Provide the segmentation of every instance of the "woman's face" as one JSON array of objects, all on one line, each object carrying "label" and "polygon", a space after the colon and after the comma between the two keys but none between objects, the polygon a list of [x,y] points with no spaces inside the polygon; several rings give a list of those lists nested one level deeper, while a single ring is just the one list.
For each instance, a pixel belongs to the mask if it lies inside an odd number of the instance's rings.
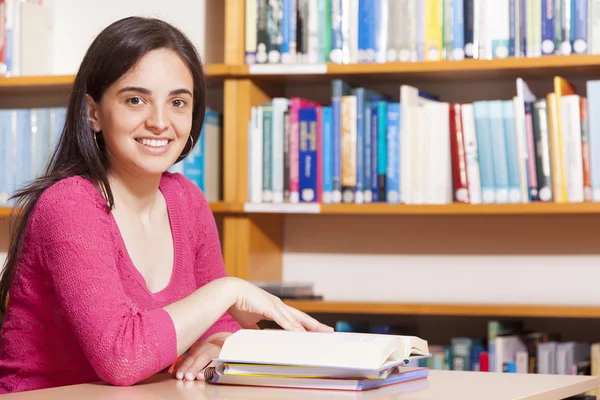
[{"label": "woman's face", "polygon": [[139,63],[106,91],[100,102],[96,104],[88,96],[88,108],[94,131],[102,131],[108,159],[111,170],[140,175],[158,175],[170,168],[182,152],[188,142],[192,124],[193,94],[193,78],[187,67],[175,52],[164,48],[147,53]]}]

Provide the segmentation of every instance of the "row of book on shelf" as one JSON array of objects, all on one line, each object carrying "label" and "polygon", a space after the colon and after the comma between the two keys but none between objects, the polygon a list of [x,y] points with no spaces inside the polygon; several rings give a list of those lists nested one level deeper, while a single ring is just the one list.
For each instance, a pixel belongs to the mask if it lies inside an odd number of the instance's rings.
[{"label": "row of book on shelf", "polygon": [[539,57],[548,55],[600,54],[600,20],[597,16],[600,9],[600,0],[350,0],[246,0],[245,52],[247,64],[290,64],[388,62],[399,61],[403,62],[476,59],[498,59],[510,57]]},{"label": "row of book on shelf", "polygon": [[49,73],[50,69],[52,42],[52,0],[0,0],[0,76],[37,75],[44,75]]},{"label": "row of book on shelf", "polygon": [[510,99],[477,100],[471,103],[455,103],[440,100],[439,96],[402,84],[399,89],[399,101],[364,87],[354,87],[339,78],[331,81],[331,104],[325,105],[301,97],[275,98],[251,109],[248,138],[249,201],[253,203],[365,203],[380,202],[409,204],[488,203],[570,202],[600,201],[600,116],[594,110],[600,109],[600,80],[586,81],[587,95],[580,95],[573,84],[563,77],[555,75],[550,93],[534,94],[523,79],[516,78],[516,94]]},{"label": "row of book on shelf", "polygon": [[[40,175],[46,167],[50,154],[56,147],[65,122],[66,108],[62,107],[53,108],[34,108],[4,109],[0,110],[0,205],[10,206],[15,203],[8,198],[17,190]],[[221,181],[222,162],[221,115],[213,110],[207,109],[204,123],[200,137],[194,148],[184,159],[170,168],[170,172],[180,172],[202,189],[209,202],[216,202],[222,198]],[[189,143],[184,150],[189,148]]]},{"label": "row of book on shelf", "polygon": [[[410,361],[411,365],[430,369],[511,373],[526,373],[572,375],[599,375],[600,359],[600,342],[589,342],[566,340],[558,333],[532,331],[526,328],[523,321],[518,319],[487,321],[487,336],[479,337],[452,337],[448,343],[429,343],[428,346],[431,357],[415,358]],[[415,335],[414,328],[410,326],[403,326],[372,324],[366,321],[340,321],[336,322],[335,331],[400,335]]]}]

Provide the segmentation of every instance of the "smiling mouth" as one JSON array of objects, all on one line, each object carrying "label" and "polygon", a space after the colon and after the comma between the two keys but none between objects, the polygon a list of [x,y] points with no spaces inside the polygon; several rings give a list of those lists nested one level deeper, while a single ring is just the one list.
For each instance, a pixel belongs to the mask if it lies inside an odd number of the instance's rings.
[{"label": "smiling mouth", "polygon": [[156,148],[160,148],[164,147],[169,144],[172,141],[168,139],[149,139],[141,138],[139,139],[135,139],[137,142],[149,147]]}]

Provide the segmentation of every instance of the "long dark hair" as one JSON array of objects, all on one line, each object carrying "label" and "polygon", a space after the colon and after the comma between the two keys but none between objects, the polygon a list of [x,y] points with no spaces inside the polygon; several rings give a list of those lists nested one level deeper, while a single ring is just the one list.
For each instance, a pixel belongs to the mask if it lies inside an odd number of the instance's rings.
[{"label": "long dark hair", "polygon": [[[10,223],[10,245],[0,283],[0,311],[3,317],[6,312],[6,302],[23,246],[26,229],[30,214],[42,192],[55,183],[65,178],[78,175],[88,178],[94,182],[106,197],[109,209],[114,206],[114,200],[107,178],[108,166],[102,145],[98,146],[89,118],[86,101],[86,93],[98,102],[109,87],[133,67],[147,52],[166,48],[176,52],[189,69],[193,77],[193,120],[190,133],[193,139],[193,143],[197,143],[204,120],[206,101],[206,84],[202,62],[194,46],[182,32],[165,22],[154,18],[129,17],[117,21],[105,28],[95,39],[85,54],[75,78],[66,113],[66,120],[56,148],[50,158],[47,167],[42,175],[16,192],[11,198],[15,200],[15,206]],[[181,154],[188,155],[190,144],[186,144]],[[177,162],[184,158],[180,156]]]}]

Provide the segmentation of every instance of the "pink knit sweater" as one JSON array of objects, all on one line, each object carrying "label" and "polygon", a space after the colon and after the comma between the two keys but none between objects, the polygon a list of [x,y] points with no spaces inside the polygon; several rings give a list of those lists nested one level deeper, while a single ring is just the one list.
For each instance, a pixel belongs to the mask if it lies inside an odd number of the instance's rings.
[{"label": "pink knit sweater", "polygon": [[[174,269],[168,286],[157,293],[152,293],[129,257],[119,230],[100,193],[90,181],[81,177],[67,178],[53,185],[42,194],[29,221],[24,249],[11,290],[7,315],[1,331],[0,348],[0,393],[22,391],[104,380],[113,385],[130,385],[163,370],[176,360],[176,333],[170,315],[161,308],[180,299],[213,279],[225,276],[218,233],[209,205],[199,188],[181,175],[166,172],[161,179],[160,189],[165,197],[174,238]],[[241,327],[226,313],[199,340],[221,331],[235,332]]]}]

